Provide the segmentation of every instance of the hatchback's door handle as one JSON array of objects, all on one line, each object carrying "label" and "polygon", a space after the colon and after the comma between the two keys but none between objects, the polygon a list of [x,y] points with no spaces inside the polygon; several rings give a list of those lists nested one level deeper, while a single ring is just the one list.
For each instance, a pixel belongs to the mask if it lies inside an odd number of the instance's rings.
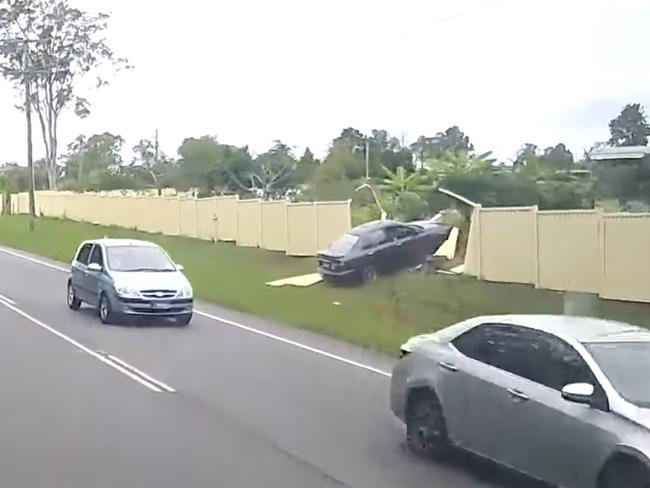
[{"label": "hatchback's door handle", "polygon": [[511,397],[520,399],[521,400],[525,401],[529,399],[529,397],[520,391],[516,389],[511,388],[507,388],[507,390]]},{"label": "hatchback's door handle", "polygon": [[444,369],[453,372],[458,371],[458,369],[455,365],[441,361],[438,362],[439,366]]}]

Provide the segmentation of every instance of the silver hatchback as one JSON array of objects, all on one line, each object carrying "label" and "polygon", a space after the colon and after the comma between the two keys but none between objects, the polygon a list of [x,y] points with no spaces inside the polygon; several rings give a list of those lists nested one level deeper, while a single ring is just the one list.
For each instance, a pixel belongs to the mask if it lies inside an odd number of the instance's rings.
[{"label": "silver hatchback", "polygon": [[457,447],[553,485],[569,488],[650,488],[650,345],[650,330],[623,323],[580,317],[531,315],[479,317],[462,322],[432,334],[415,337],[402,346],[402,357],[392,373],[390,401],[393,413],[405,422],[407,442],[411,449],[422,454],[437,455],[452,447]]},{"label": "silver hatchback", "polygon": [[180,325],[188,325],[192,319],[193,309],[193,291],[189,282],[182,272],[182,267],[174,263],[165,251],[155,244],[145,241],[117,239],[101,239],[81,243],[72,263],[70,276],[67,285],[67,305],[74,310],[78,310],[83,302],[97,309],[102,323],[111,323],[130,317],[174,318]]}]

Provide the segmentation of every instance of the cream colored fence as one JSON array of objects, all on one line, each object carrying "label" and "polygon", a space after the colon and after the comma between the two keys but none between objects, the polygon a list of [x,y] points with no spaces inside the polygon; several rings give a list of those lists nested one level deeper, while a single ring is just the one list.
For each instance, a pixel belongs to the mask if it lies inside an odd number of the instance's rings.
[{"label": "cream colored fence", "polygon": [[[282,201],[240,200],[234,196],[215,197],[199,199],[189,197],[124,194],[120,192],[100,193],[83,193],[42,191],[36,193],[36,208],[39,215],[70,219],[78,221],[132,228],[146,232],[185,236],[207,240],[234,241],[237,245],[285,252],[290,255],[312,256],[328,245],[351,227],[350,202],[289,203]],[[11,213],[28,213],[28,194],[22,193],[11,195]]]},{"label": "cream colored fence", "polygon": [[477,206],[472,215],[465,265],[465,273],[488,281],[526,283],[547,289],[595,293],[604,298],[650,303],[650,214],[605,214],[598,210],[538,211],[536,207],[482,209]]}]

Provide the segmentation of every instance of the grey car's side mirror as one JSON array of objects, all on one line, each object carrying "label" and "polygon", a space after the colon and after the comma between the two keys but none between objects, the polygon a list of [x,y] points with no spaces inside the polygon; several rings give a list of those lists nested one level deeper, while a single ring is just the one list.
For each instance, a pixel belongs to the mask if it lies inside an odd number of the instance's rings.
[{"label": "grey car's side mirror", "polygon": [[594,393],[594,386],[588,383],[574,383],[563,386],[561,393],[563,398],[568,401],[585,404],[591,404]]},{"label": "grey car's side mirror", "polygon": [[96,272],[98,272],[102,271],[102,266],[96,263],[92,263],[88,264],[88,270]]}]

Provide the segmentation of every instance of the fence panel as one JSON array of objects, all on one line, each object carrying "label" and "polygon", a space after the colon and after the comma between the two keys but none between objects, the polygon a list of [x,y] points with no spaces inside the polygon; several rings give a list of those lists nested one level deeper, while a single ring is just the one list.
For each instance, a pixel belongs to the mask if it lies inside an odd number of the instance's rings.
[{"label": "fence panel", "polygon": [[196,200],[193,198],[190,199],[184,198],[179,200],[179,211],[180,233],[182,236],[191,237],[197,237],[197,227],[196,223],[197,217]]},{"label": "fence panel", "polygon": [[287,217],[286,202],[282,200],[276,201],[266,201],[261,203],[261,247],[268,250],[281,251],[285,251],[287,244]]},{"label": "fence panel", "polygon": [[332,242],[347,232],[351,227],[350,201],[337,202],[318,202],[314,204],[316,208],[317,238],[317,245],[316,250],[320,250],[327,249]]},{"label": "fence panel", "polygon": [[603,218],[603,225],[604,275],[601,288],[601,297],[605,298],[630,301],[650,302],[650,214],[605,214]]},{"label": "fence panel", "polygon": [[317,208],[313,203],[295,203],[291,204],[287,204],[287,245],[286,254],[297,256],[312,256],[316,254],[318,249]]},{"label": "fence panel", "polygon": [[224,196],[216,198],[216,210],[215,233],[218,240],[223,241],[236,241],[238,233],[238,196]]},{"label": "fence panel", "polygon": [[599,224],[599,215],[597,211],[591,210],[577,211],[544,211],[538,213],[538,277],[537,286],[548,289],[593,293],[598,293],[602,279],[602,256],[600,251]]},{"label": "fence panel", "polygon": [[216,198],[205,198],[196,200],[197,237],[204,240],[214,240],[215,236],[215,229],[214,220],[217,209]]},{"label": "fence panel", "polygon": [[514,208],[482,209],[480,213],[480,278],[490,281],[534,284],[536,280],[536,207]]},{"label": "fence panel", "polygon": [[253,247],[259,247],[261,242],[261,209],[260,200],[256,199],[240,200],[236,204],[237,212],[237,230],[236,243],[238,246]]}]

